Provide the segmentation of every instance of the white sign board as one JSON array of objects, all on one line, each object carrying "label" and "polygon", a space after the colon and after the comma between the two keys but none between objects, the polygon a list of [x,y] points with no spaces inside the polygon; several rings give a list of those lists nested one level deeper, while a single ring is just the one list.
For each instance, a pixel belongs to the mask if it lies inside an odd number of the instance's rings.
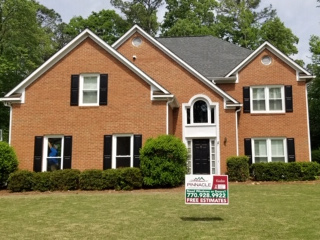
[{"label": "white sign board", "polygon": [[229,205],[229,192],[228,175],[185,175],[185,204],[192,204],[213,205]]}]

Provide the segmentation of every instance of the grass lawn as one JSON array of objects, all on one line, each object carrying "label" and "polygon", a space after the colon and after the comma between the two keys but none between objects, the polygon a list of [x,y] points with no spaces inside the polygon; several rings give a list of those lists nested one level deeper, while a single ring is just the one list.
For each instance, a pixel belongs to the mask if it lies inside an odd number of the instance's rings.
[{"label": "grass lawn", "polygon": [[184,205],[184,191],[174,191],[170,190],[161,192],[151,190],[145,191],[121,192],[62,192],[31,194],[18,194],[0,195],[0,233],[1,239],[247,239],[320,239],[320,183],[267,184],[255,185],[230,183],[230,205],[224,206]]}]

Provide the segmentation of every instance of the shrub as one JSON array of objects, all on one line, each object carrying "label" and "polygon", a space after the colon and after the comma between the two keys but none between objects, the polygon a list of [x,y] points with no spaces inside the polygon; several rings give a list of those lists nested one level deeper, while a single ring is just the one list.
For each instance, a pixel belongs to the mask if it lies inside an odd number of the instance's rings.
[{"label": "shrub", "polygon": [[8,143],[4,142],[0,142],[0,187],[8,181],[8,178],[10,174],[17,170],[18,166],[18,161],[14,150]]},{"label": "shrub", "polygon": [[186,171],[187,150],[185,146],[180,139],[170,135],[162,135],[154,139],[152,138],[147,140],[144,146],[140,151],[140,160],[141,158],[140,168],[142,173],[144,186],[149,187],[174,187],[179,185],[183,183],[185,177]]},{"label": "shrub", "polygon": [[106,169],[108,170],[104,170],[102,174],[102,178],[104,183],[104,189],[116,189],[116,185],[117,187],[120,171],[119,173],[118,169]]},{"label": "shrub", "polygon": [[296,162],[288,163],[274,162],[272,163],[258,163],[252,164],[251,169],[251,173],[254,180],[259,181],[282,181],[280,180],[288,181],[315,180],[319,174],[320,168],[320,164],[313,162]]},{"label": "shrub", "polygon": [[249,158],[246,156],[232,156],[227,159],[227,172],[229,181],[234,181],[245,182],[249,177]]},{"label": "shrub", "polygon": [[315,162],[320,163],[320,149],[316,149],[318,150],[312,150],[312,162]]},{"label": "shrub", "polygon": [[104,189],[104,182],[102,176],[102,170],[92,169],[90,170],[86,170],[82,172],[81,173],[79,177],[79,185],[80,189],[85,190],[100,190]]},{"label": "shrub", "polygon": [[33,190],[43,192],[52,190],[53,186],[52,188],[51,173],[52,172],[38,172],[34,174],[34,181]]},{"label": "shrub", "polygon": [[119,168],[121,169],[116,169],[120,172],[118,180],[118,184],[116,186],[116,190],[128,190],[137,189],[142,187],[142,177],[141,170],[138,168]]},{"label": "shrub", "polygon": [[18,171],[11,173],[8,179],[8,186],[7,188],[13,192],[31,191],[33,189],[34,177],[34,173],[26,170],[18,170]]},{"label": "shrub", "polygon": [[79,179],[80,171],[75,169],[66,169],[62,170],[59,170],[51,172],[51,182],[52,190],[77,190],[79,187]]}]

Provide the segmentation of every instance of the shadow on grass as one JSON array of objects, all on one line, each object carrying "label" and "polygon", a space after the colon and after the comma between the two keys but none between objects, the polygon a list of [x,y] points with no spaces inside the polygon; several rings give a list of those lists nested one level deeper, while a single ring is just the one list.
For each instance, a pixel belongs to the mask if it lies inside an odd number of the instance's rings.
[{"label": "shadow on grass", "polygon": [[223,219],[219,217],[181,217],[179,218],[183,221],[223,221]]}]

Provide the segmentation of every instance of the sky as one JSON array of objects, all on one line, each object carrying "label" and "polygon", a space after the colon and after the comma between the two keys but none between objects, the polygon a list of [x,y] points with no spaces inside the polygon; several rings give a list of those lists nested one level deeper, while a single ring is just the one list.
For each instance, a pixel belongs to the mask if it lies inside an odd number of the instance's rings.
[{"label": "sky", "polygon": [[[302,59],[307,64],[311,62],[310,58],[311,54],[309,51],[309,40],[312,35],[320,36],[320,7],[317,7],[320,3],[317,3],[317,0],[261,0],[261,7],[265,7],[271,4],[273,8],[277,10],[277,14],[286,27],[291,29],[294,34],[299,38],[299,42],[297,46],[299,53],[291,57],[294,59]],[[64,22],[68,23],[71,18],[75,16],[81,16],[85,18],[89,16],[93,11],[98,12],[103,9],[113,9],[113,8],[109,0],[38,0],[38,2],[60,14]],[[165,6],[162,6],[158,13],[158,19],[161,21],[166,10]]]}]

